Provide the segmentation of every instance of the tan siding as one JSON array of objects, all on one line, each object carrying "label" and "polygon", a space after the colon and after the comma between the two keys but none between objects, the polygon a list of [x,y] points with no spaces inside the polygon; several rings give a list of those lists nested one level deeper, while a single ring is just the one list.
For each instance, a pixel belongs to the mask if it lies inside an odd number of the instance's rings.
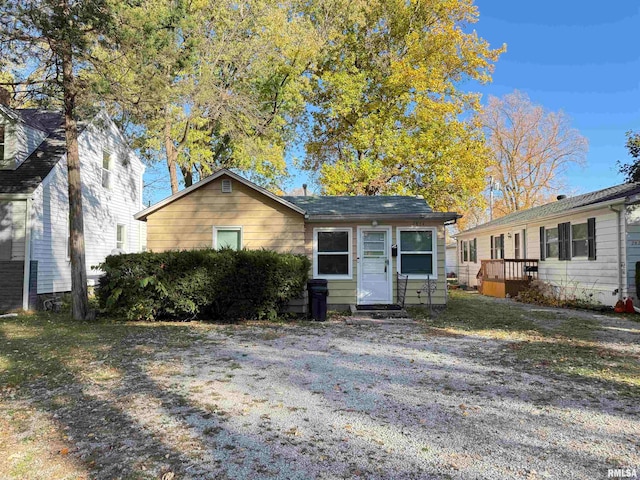
[{"label": "tan siding", "polygon": [[149,215],[147,222],[147,245],[149,250],[160,251],[175,249],[186,249],[209,248],[213,246],[213,227],[234,226],[242,226],[243,247],[250,249],[266,249],[289,253],[304,253],[304,219],[302,215],[246,186],[239,182],[232,180],[232,192],[223,194],[221,190],[222,180],[230,177],[222,176],[217,179]]},{"label": "tan siding", "polygon": [[[313,260],[313,228],[329,228],[336,227],[352,229],[352,268],[353,278],[349,280],[332,280],[328,282],[329,291],[328,306],[355,304],[357,296],[358,254],[358,239],[357,230],[358,226],[365,227],[371,226],[371,222],[361,223],[334,223],[325,222],[321,223],[307,223],[305,231],[305,253]],[[392,237],[391,244],[397,244],[397,227],[410,227],[414,226],[427,227],[437,227],[437,251],[436,255],[437,265],[437,289],[431,298],[434,304],[446,304],[445,291],[446,287],[445,264],[445,244],[444,227],[441,223],[431,222],[419,222],[419,223],[403,221],[404,222],[379,222],[378,227],[391,226]],[[410,280],[407,286],[406,299],[405,304],[410,305],[422,303],[427,304],[426,294],[421,294],[421,300],[416,292],[424,285],[424,280]],[[397,284],[396,286],[397,258],[392,258],[393,285],[392,290],[392,302],[396,301]]]}]

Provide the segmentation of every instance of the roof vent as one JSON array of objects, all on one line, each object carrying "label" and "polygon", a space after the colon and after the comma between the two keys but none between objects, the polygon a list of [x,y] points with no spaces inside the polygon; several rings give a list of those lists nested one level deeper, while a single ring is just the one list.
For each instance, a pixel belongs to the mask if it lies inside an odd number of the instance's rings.
[{"label": "roof vent", "polygon": [[227,179],[223,179],[222,181],[222,185],[221,190],[222,188],[222,193],[231,193],[232,191],[232,185],[231,180]]},{"label": "roof vent", "polygon": [[415,198],[421,200],[425,199],[424,198],[424,196],[422,195],[416,195]]},{"label": "roof vent", "polygon": [[558,201],[562,200],[566,198],[567,198],[567,196],[563,194],[562,195],[558,195],[557,198]]}]

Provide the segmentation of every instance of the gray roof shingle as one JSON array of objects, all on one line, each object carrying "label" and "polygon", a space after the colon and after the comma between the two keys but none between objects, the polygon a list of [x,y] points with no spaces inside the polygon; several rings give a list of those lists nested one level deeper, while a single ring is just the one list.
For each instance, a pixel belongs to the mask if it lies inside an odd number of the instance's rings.
[{"label": "gray roof shingle", "polygon": [[48,135],[35,151],[15,170],[0,170],[0,194],[20,194],[33,192],[66,152],[64,125],[64,118],[61,113],[31,109],[18,109],[13,111],[25,124],[43,131]]},{"label": "gray roof shingle", "polygon": [[282,196],[283,199],[305,210],[309,215],[334,216],[365,215],[384,215],[429,214],[434,213],[424,199],[407,196]]},{"label": "gray roof shingle", "polygon": [[467,230],[460,233],[465,233],[509,224],[522,223],[570,211],[577,208],[618,199],[622,199],[640,193],[640,182],[634,183],[621,184],[600,190],[567,198],[525,210],[518,211],[497,219]]}]

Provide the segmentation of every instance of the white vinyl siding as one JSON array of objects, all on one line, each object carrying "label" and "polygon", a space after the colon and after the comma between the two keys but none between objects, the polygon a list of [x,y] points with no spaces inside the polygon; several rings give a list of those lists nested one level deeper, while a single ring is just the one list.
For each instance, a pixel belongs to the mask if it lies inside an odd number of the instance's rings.
[{"label": "white vinyl siding", "polygon": [[[116,249],[117,235],[113,226],[119,224],[125,225],[125,243],[128,252],[140,251],[140,242],[144,237],[145,224],[134,219],[133,215],[142,209],[140,188],[144,167],[139,159],[125,148],[123,139],[112,122],[106,116],[95,122],[99,127],[90,124],[79,136],[79,151],[82,171],[85,247],[87,275],[91,282],[102,273],[92,267],[99,264]],[[32,259],[38,261],[38,293],[65,292],[71,289],[70,263],[67,259],[68,241],[68,194],[66,158],[62,158],[34,193],[32,221]],[[111,190],[106,190],[102,185],[102,146],[106,144],[110,151],[129,156],[127,161],[113,161],[111,171]]]},{"label": "white vinyl siding", "polygon": [[[503,225],[493,230],[478,231],[458,234],[459,241],[477,237],[478,247],[478,261],[490,259],[491,253],[490,236],[498,236],[502,233],[521,233],[523,255],[528,259],[540,259],[540,226],[545,227],[545,237],[547,230],[556,229],[559,223],[585,224],[588,218],[595,218],[595,242],[597,249],[597,256],[595,260],[590,260],[586,257],[575,257],[570,261],[562,261],[558,259],[558,251],[553,247],[554,255],[539,262],[539,278],[556,286],[561,291],[585,297],[594,294],[589,298],[606,305],[614,305],[618,297],[616,291],[619,287],[618,272],[617,213],[607,208],[595,208],[583,213],[567,215],[550,219],[542,219],[525,224]],[[513,242],[505,242],[505,258],[514,258],[515,254]],[[637,261],[640,261],[640,210],[636,237],[632,237],[638,240]],[[626,265],[623,258],[623,269],[628,272],[629,280],[634,274],[635,265]],[[477,285],[475,276],[477,270],[469,274],[469,285]],[[623,236],[625,227],[623,223],[621,230]],[[628,239],[627,244],[633,241]]]},{"label": "white vinyl siding", "polygon": [[0,112],[0,126],[4,127],[4,133],[3,152],[0,158],[0,169],[16,169],[40,144],[46,136],[46,133],[37,129],[29,127],[20,122],[15,122],[7,120]]}]

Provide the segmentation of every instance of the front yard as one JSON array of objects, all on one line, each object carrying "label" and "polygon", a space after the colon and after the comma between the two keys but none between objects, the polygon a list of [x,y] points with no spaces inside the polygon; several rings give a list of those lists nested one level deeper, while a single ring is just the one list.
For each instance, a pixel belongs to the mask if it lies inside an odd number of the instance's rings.
[{"label": "front yard", "polygon": [[607,478],[607,468],[640,467],[640,323],[623,318],[536,308],[464,294],[455,294],[446,313],[416,322],[347,322],[338,317],[327,323],[249,323],[235,326],[198,323],[119,323],[76,324],[56,316],[0,318],[0,467],[3,477],[19,479],[105,478],[223,479],[446,478]]}]

